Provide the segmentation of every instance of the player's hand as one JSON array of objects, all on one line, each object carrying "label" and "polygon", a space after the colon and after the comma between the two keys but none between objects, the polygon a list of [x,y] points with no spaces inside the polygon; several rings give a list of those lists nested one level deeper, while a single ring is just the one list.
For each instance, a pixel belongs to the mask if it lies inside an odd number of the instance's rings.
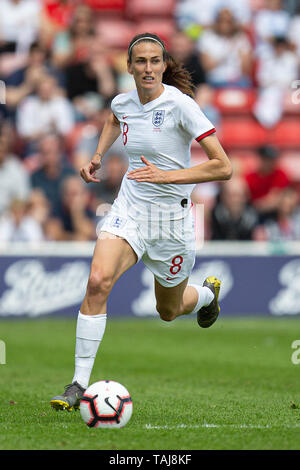
[{"label": "player's hand", "polygon": [[143,156],[140,157],[145,166],[131,171],[127,174],[127,178],[138,182],[161,183],[159,184],[168,183],[167,176],[167,172],[158,168],[152,163],[151,163]]},{"label": "player's hand", "polygon": [[80,175],[86,183],[94,182],[99,183],[100,181],[101,180],[96,177],[96,171],[100,169],[101,165],[101,160],[99,156],[98,155],[94,155],[90,163],[89,163],[80,169]]}]

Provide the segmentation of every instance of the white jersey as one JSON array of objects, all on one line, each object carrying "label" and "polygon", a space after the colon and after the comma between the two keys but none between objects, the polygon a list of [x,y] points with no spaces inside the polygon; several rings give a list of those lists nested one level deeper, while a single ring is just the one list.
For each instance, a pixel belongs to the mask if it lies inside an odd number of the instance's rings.
[{"label": "white jersey", "polygon": [[148,207],[153,205],[172,208],[172,214],[177,206],[182,211],[181,203],[182,199],[189,199],[195,184],[163,184],[140,182],[127,179],[127,172],[145,166],[141,159],[142,154],[150,162],[154,164],[159,168],[166,171],[186,168],[190,168],[190,150],[193,139],[199,140],[215,132],[214,126],[205,116],[195,101],[175,87],[164,84],[164,91],[158,98],[143,105],[140,101],[137,90],[117,95],[113,100],[111,104],[112,111],[120,123],[124,147],[129,158],[129,168],[123,179],[118,197],[116,202],[125,200],[129,207]]}]

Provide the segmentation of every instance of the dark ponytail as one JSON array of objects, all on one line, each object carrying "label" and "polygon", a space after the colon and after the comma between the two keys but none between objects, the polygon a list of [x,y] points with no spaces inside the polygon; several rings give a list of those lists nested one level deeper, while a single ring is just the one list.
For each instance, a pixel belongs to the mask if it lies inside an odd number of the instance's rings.
[{"label": "dark ponytail", "polygon": [[176,62],[174,58],[167,52],[164,42],[156,35],[151,33],[144,33],[135,36],[131,41],[128,47],[128,62],[131,63],[132,59],[132,51],[134,43],[138,41],[139,42],[159,42],[162,48],[163,52],[163,60],[168,65],[163,75],[163,83],[173,86],[177,88],[183,93],[188,95],[194,98],[194,86],[190,74],[186,69]]},{"label": "dark ponytail", "polygon": [[167,67],[163,75],[163,83],[173,86],[177,88],[183,93],[188,95],[194,98],[194,86],[192,82],[190,74],[185,68],[178,64],[172,56],[167,52],[166,63],[167,63]]}]

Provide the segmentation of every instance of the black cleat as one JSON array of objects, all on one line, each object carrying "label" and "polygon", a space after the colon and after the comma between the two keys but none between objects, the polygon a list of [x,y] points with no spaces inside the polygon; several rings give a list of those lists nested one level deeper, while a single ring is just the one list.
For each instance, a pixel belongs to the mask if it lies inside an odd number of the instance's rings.
[{"label": "black cleat", "polygon": [[65,392],[61,395],[56,396],[50,400],[50,404],[56,411],[61,410],[66,410],[70,412],[74,409],[75,411],[79,409],[80,405],[80,401],[85,391],[86,390],[82,387],[76,381],[71,384],[65,386]]},{"label": "black cleat", "polygon": [[217,320],[220,310],[220,308],[218,300],[221,283],[222,282],[215,277],[212,276],[205,279],[203,286],[207,287],[211,290],[214,295],[214,298],[211,303],[207,306],[202,307],[197,313],[197,321],[200,327],[205,328],[209,327]]}]

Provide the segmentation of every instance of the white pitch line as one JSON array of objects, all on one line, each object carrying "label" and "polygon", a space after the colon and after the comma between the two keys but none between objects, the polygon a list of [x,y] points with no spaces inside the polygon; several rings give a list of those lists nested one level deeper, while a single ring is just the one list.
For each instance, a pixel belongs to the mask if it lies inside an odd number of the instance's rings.
[{"label": "white pitch line", "polygon": [[165,430],[188,429],[211,428],[222,428],[243,429],[270,429],[274,428],[285,429],[293,429],[300,428],[300,424],[290,425],[263,425],[241,424],[218,424],[202,423],[204,424],[187,425],[189,424],[169,425],[156,425],[146,424],[144,428],[151,430]]}]

